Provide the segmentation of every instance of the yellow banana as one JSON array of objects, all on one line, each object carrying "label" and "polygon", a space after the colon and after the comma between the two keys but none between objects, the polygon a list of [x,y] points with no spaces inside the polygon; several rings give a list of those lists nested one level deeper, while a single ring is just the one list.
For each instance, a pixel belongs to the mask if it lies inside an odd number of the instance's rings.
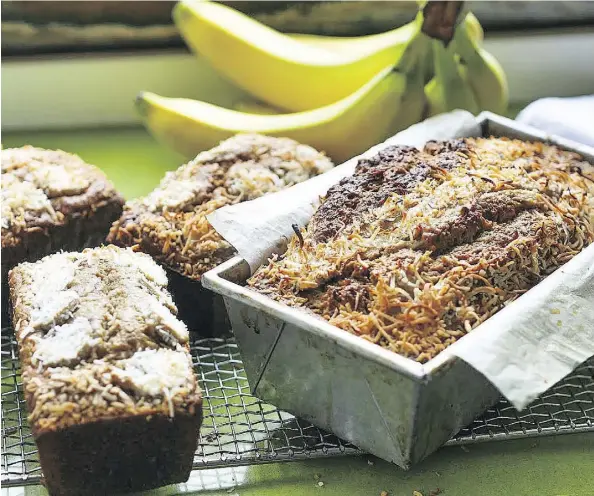
[{"label": "yellow banana", "polygon": [[354,93],[335,103],[316,109],[297,113],[278,115],[263,115],[243,113],[194,100],[167,98],[150,93],[142,93],[137,99],[137,109],[143,117],[146,125],[155,137],[188,157],[193,157],[198,153],[237,133],[254,132],[274,136],[285,136],[310,145],[326,152],[335,162],[341,162],[362,152],[421,119],[424,103],[420,52],[426,51],[428,40],[420,31],[411,40],[397,67],[387,66]]},{"label": "yellow banana", "polygon": [[453,49],[452,42],[446,48],[441,40],[432,40],[434,76],[426,85],[424,90],[428,105],[427,115],[430,116],[457,109],[463,109],[475,114],[479,112],[479,106],[469,83],[467,74],[464,67],[459,63],[459,58]]},{"label": "yellow banana", "polygon": [[232,109],[240,112],[256,114],[265,115],[277,115],[283,113],[282,111],[276,108],[267,105],[260,102],[252,101],[238,101],[233,105]]},{"label": "yellow banana", "polygon": [[508,104],[508,87],[505,74],[499,62],[489,53],[483,49],[473,36],[473,24],[475,19],[470,12],[456,30],[452,44],[453,49],[459,54],[467,74],[467,79],[476,97],[480,110],[487,110],[502,114],[506,112]]},{"label": "yellow banana", "polygon": [[274,106],[291,111],[303,111],[325,106],[347,97],[359,89],[381,70],[390,65],[396,65],[415,32],[416,20],[391,32],[387,43],[363,54],[353,50],[343,53],[327,50],[301,42],[266,26],[235,10],[218,3],[183,0],[174,6],[173,17],[182,35],[192,50],[207,60],[217,71],[260,100]]},{"label": "yellow banana", "polygon": [[387,46],[395,45],[403,43],[402,36],[399,30],[395,30],[374,35],[351,37],[341,37],[294,33],[287,35],[295,40],[306,45],[339,54],[350,56],[357,54],[358,55],[366,56]]}]

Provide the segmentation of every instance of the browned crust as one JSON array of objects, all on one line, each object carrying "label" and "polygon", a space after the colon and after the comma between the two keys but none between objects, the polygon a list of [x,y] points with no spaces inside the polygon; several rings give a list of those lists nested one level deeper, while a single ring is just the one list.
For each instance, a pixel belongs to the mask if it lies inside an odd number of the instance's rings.
[{"label": "browned crust", "polygon": [[469,138],[441,143],[431,142],[422,151],[406,147],[389,147],[369,159],[361,160],[354,174],[331,188],[300,239],[292,238],[286,253],[261,267],[247,284],[275,299],[318,314],[336,326],[404,356],[424,363],[543,279],[594,240],[594,167],[577,154],[548,145],[500,138]]},{"label": "browned crust", "polygon": [[[327,241],[347,227],[349,221],[358,218],[364,213],[381,206],[392,194],[403,195],[411,192],[420,183],[437,174],[441,174],[459,165],[464,158],[463,152],[468,150],[463,140],[453,140],[437,153],[425,153],[413,147],[403,146],[391,146],[379,151],[376,155],[368,158],[360,159],[357,165],[356,173],[343,179],[328,190],[325,200],[319,207],[312,218],[312,232],[316,241]],[[429,150],[434,145],[429,145]]]},{"label": "browned crust", "polygon": [[119,195],[109,199],[105,199],[90,206],[84,211],[79,211],[70,215],[63,223],[43,226],[39,225],[28,227],[16,233],[8,232],[2,239],[2,279],[6,280],[9,270],[23,261],[33,262],[47,255],[60,250],[71,251],[97,246],[104,242],[110,226],[115,219],[122,213],[123,200]]},{"label": "browned crust", "polygon": [[222,296],[204,288],[200,282],[186,277],[170,269],[166,269],[169,282],[168,287],[175,300],[178,311],[178,316],[192,332],[199,332],[200,336],[211,337],[220,337],[228,334],[232,330]]},{"label": "browned crust", "polygon": [[202,410],[198,407],[193,413],[177,415],[174,422],[163,416],[141,416],[111,419],[104,419],[98,422],[73,427],[65,431],[44,433],[36,438],[44,477],[44,483],[52,495],[101,495],[144,490],[175,483],[185,482],[190,474],[202,417]]},{"label": "browned crust", "polygon": [[[12,270],[9,275],[10,294],[15,330],[22,370],[23,386],[32,430],[35,436],[47,432],[63,430],[72,426],[113,419],[155,415],[169,417],[178,413],[193,415],[202,408],[202,396],[194,374],[190,376],[187,390],[172,396],[171,401],[161,395],[154,397],[139,396],[112,382],[113,367],[119,367],[120,361],[129,357],[142,350],[157,350],[168,347],[152,330],[154,325],[148,320],[136,320],[121,323],[106,314],[102,324],[107,332],[88,354],[69,364],[47,366],[34,363],[32,359],[39,346],[35,338],[44,331],[31,332],[32,315],[30,307],[23,302],[32,295],[31,276],[42,268],[36,267],[48,259],[44,259],[34,264],[23,264]],[[117,312],[117,307],[111,305],[115,298],[126,298],[125,294],[119,296],[122,279],[105,277],[106,265],[101,261],[98,265],[89,264],[87,273],[79,266],[75,273],[79,281],[96,272],[98,277],[103,277],[104,286],[113,288],[112,292],[104,294],[107,304],[106,311]],[[83,259],[87,253],[114,251],[124,251],[114,246],[85,251],[75,255]],[[77,308],[66,318],[65,323],[79,317],[97,318],[92,314],[85,314]],[[95,302],[94,307],[101,310],[103,302],[99,299],[102,290],[98,289],[94,294],[84,296]],[[184,350],[189,359],[189,346],[187,342],[177,344],[173,349]],[[156,288],[149,291],[160,291],[167,298],[166,288]],[[63,258],[70,254],[65,253],[51,256]],[[104,399],[98,403],[94,402],[98,394]],[[132,254],[136,257],[147,257],[142,254]],[[76,289],[79,282],[69,286]],[[142,297],[143,290],[135,297]],[[135,318],[142,318],[142,314],[137,314]],[[129,277],[122,273],[122,278]]]},{"label": "browned crust", "polygon": [[[219,208],[255,198],[284,188],[328,170],[332,167],[331,161],[322,154],[307,146],[286,138],[275,138],[257,135],[239,135],[225,141],[211,150],[201,153],[191,162],[166,176],[159,187],[145,198],[127,203],[120,219],[114,223],[107,240],[119,246],[128,246],[149,254],[169,269],[198,282],[203,273],[232,257],[235,251],[208,223],[206,216]],[[159,199],[175,202],[176,194],[167,189],[176,184],[183,187],[190,186],[194,188],[186,201],[165,207],[158,203]],[[247,179],[239,173],[254,174]]]}]

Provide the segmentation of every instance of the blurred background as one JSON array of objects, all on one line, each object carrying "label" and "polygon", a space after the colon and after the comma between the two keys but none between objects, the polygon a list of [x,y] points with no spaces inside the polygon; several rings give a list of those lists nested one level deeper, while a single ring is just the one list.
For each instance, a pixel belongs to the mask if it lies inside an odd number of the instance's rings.
[{"label": "blurred background", "polygon": [[[217,105],[231,107],[250,98],[245,92],[222,77],[203,58],[192,56],[170,18],[174,1],[2,1],[2,127],[3,131],[91,127],[140,124],[132,103],[140,90],[171,96],[205,100]],[[485,31],[484,47],[502,64],[509,83],[510,111],[512,115],[529,102],[546,96],[573,96],[594,92],[594,65],[590,62],[594,41],[594,1],[470,1],[466,5],[478,18]],[[417,2],[335,1],[287,2],[249,1],[245,2],[221,2],[283,32],[347,36],[355,36],[382,32],[401,26],[412,19],[417,7]]]},{"label": "blurred background", "polygon": [[[4,1],[1,5],[2,23],[2,142],[5,147],[30,143],[49,148],[60,148],[77,153],[105,169],[124,193],[129,197],[149,192],[164,171],[175,168],[187,158],[174,146],[155,140],[153,129],[142,120],[134,103],[140,92],[199,100],[231,109],[258,101],[241,84],[233,83],[202,53],[191,53],[172,20],[174,1]],[[509,99],[506,115],[513,117],[530,102],[544,97],[594,94],[594,65],[591,61],[594,42],[594,1],[469,1],[464,6],[477,17],[484,31],[483,48],[499,61],[508,83]],[[243,1],[239,2],[220,2],[284,33],[332,36],[359,36],[390,31],[411,21],[417,10],[417,2],[336,1],[285,2]],[[218,60],[225,60],[226,54],[219,49]],[[140,171],[131,182],[129,174]]]},{"label": "blurred background", "polygon": [[[171,20],[173,1],[2,1],[2,56],[10,56],[31,54],[132,49],[149,49],[184,46]],[[345,2],[327,1],[288,2],[272,1],[222,2],[251,16],[258,20],[283,32],[351,36],[379,33],[409,22],[416,12],[416,2],[356,1]],[[467,3],[488,33],[516,30],[522,31],[589,26],[594,28],[594,1],[472,1]]]}]

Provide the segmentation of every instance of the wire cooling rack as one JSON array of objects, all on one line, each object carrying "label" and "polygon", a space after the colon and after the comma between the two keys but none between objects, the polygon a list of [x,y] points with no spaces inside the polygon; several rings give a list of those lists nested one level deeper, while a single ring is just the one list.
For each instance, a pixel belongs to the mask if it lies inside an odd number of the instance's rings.
[{"label": "wire cooling rack", "polygon": [[[354,446],[310,424],[261,401],[251,395],[237,346],[232,337],[193,339],[191,350],[204,395],[204,419],[199,444],[194,460],[194,468],[234,467],[259,463],[277,462],[328,456],[364,454]],[[594,430],[594,360],[590,360],[562,382],[555,386],[523,412],[519,413],[505,400],[487,411],[447,444],[465,444],[485,441]],[[2,407],[1,484],[8,486],[40,483],[41,475],[36,448],[27,421],[15,340],[11,329],[4,328],[1,339]]]}]

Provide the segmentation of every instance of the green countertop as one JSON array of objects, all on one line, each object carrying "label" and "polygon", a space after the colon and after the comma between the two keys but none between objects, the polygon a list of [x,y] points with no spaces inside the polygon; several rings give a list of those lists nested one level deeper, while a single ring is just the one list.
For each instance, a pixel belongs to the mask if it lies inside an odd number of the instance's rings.
[{"label": "green countertop", "polygon": [[2,133],[2,144],[4,148],[19,147],[28,144],[43,148],[59,149],[80,155],[83,159],[102,168],[127,200],[145,194],[152,190],[166,171],[174,169],[183,163],[183,157],[157,144],[143,128],[119,128],[88,130]]},{"label": "green countertop", "polygon": [[[442,449],[408,472],[372,457],[337,458],[220,469],[194,471],[188,483],[152,491],[143,496],[169,496],[179,494],[196,494],[214,496],[379,496],[383,490],[390,496],[412,496],[415,490],[426,496],[439,488],[444,496],[594,496],[594,434],[575,434],[542,438],[478,444],[465,447],[450,447]],[[38,486],[2,490],[2,496],[46,496],[47,492]]]},{"label": "green countertop", "polygon": [[[442,449],[408,472],[374,458],[366,457],[339,458],[222,469],[195,471],[187,484],[169,487],[149,493],[160,496],[195,493],[215,495],[266,496],[278,495],[379,496],[383,490],[391,496],[411,496],[415,490],[425,496],[438,488],[447,496],[594,496],[594,433],[588,433],[472,445],[467,448],[453,447]],[[3,133],[2,143],[5,148],[28,144],[49,148],[59,148],[81,155],[84,159],[101,167],[127,199],[144,194],[151,190],[165,171],[173,169],[182,163],[183,158],[157,145],[143,129],[104,129],[100,130],[22,133]],[[2,496],[47,494],[40,487],[2,489]]]}]

